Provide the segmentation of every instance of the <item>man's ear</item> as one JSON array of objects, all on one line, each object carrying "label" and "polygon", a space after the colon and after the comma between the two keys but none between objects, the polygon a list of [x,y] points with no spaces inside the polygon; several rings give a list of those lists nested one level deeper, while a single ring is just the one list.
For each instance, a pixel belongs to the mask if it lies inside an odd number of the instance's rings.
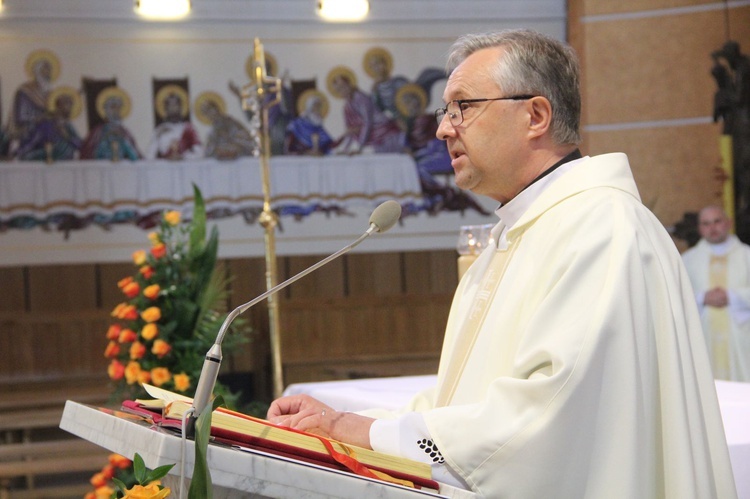
[{"label": "man's ear", "polygon": [[531,98],[527,103],[527,108],[529,115],[529,130],[535,137],[543,135],[548,131],[551,126],[552,114],[552,108],[551,104],[547,98],[540,96]]}]

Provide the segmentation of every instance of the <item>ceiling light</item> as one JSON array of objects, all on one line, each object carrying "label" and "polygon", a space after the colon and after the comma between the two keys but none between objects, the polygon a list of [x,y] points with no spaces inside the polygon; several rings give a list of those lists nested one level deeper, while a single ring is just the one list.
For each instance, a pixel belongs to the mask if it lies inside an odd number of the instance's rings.
[{"label": "ceiling light", "polygon": [[186,16],[191,10],[190,0],[135,0],[135,9],[137,13],[145,17],[155,19],[176,19]]},{"label": "ceiling light", "polygon": [[367,16],[369,9],[369,4],[368,0],[318,0],[317,7],[318,14],[325,20],[337,22],[360,21]]}]

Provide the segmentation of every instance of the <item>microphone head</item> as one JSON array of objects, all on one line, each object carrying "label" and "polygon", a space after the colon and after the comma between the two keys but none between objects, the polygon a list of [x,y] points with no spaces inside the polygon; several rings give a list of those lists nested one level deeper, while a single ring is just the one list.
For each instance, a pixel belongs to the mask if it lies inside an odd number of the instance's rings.
[{"label": "microphone head", "polygon": [[376,232],[384,232],[388,230],[399,220],[402,209],[400,204],[393,200],[388,200],[379,205],[373,212],[369,220],[369,224],[376,226]]}]

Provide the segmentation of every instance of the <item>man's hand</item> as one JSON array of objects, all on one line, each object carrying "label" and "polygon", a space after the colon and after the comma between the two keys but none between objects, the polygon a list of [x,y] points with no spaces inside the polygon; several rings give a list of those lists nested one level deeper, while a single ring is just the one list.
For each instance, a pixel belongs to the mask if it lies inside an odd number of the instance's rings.
[{"label": "man's hand", "polygon": [[346,412],[340,412],[307,395],[293,395],[276,399],[271,405],[267,414],[267,419],[275,424],[327,437],[332,439],[370,449],[369,430],[374,419]]},{"label": "man's hand", "polygon": [[718,287],[712,289],[707,291],[704,298],[704,305],[720,308],[728,306],[728,295],[725,289]]}]

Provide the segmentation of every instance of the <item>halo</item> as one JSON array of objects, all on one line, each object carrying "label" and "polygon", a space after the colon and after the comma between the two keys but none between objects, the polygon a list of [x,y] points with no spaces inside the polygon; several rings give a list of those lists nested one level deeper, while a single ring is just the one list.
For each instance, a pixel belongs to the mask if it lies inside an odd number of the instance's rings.
[{"label": "halo", "polygon": [[70,117],[70,119],[75,119],[80,113],[82,109],[82,100],[77,90],[68,86],[61,86],[52,91],[47,98],[47,110],[53,114],[56,110],[56,100],[63,95],[67,95],[71,97],[72,101],[72,107]]},{"label": "halo", "polygon": [[332,83],[335,78],[339,76],[343,76],[347,78],[355,88],[357,85],[357,79],[355,74],[350,68],[346,66],[341,65],[335,67],[331,70],[330,70],[326,79],[326,87],[329,93],[335,97],[340,98],[344,98],[333,87]]},{"label": "halo", "polygon": [[185,89],[175,84],[168,84],[161,88],[157,93],[154,100],[157,113],[160,118],[165,119],[166,117],[165,100],[167,96],[174,93],[181,99],[181,117],[183,118],[187,117],[189,109],[189,102],[187,93]]},{"label": "halo", "polygon": [[58,58],[54,52],[44,49],[40,49],[32,52],[27,56],[25,67],[25,71],[28,77],[34,79],[34,73],[33,69],[37,62],[44,60],[49,62],[51,69],[51,81],[55,81],[58,77],[60,72],[60,63]]},{"label": "halo", "polygon": [[196,118],[201,122],[205,124],[210,124],[211,122],[203,111],[203,105],[208,102],[213,102],[223,115],[226,111],[226,104],[223,98],[218,93],[211,91],[207,91],[200,94],[196,99],[194,103],[194,110]]},{"label": "halo", "polygon": [[106,119],[104,108],[105,102],[111,97],[116,97],[121,99],[122,103],[121,114],[121,118],[125,118],[130,114],[131,106],[131,102],[127,93],[119,87],[111,86],[104,89],[97,95],[96,102],[96,109],[98,114],[101,118]]},{"label": "halo", "polygon": [[320,97],[322,106],[321,115],[324,119],[326,117],[329,111],[329,103],[328,99],[325,94],[320,91],[316,89],[308,89],[303,92],[297,99],[297,111],[298,115],[302,115],[304,113],[306,106],[308,100],[313,97],[316,96]]},{"label": "halo", "polygon": [[[278,73],[278,66],[276,58],[271,54],[264,51],[264,57],[266,65],[266,72],[267,76],[276,77]],[[254,55],[250,55],[247,59],[245,65],[245,70],[247,74],[251,81],[254,81],[255,76],[254,73]]]},{"label": "halo", "polygon": [[393,59],[391,53],[387,49],[380,47],[373,47],[366,52],[363,58],[363,68],[370,77],[375,78],[378,76],[373,71],[368,63],[371,58],[375,57],[379,57],[384,60],[389,74],[391,73],[393,65]]},{"label": "halo", "polygon": [[407,116],[407,109],[403,98],[408,94],[412,94],[417,96],[420,102],[420,107],[423,111],[426,107],[428,98],[425,89],[416,83],[410,83],[403,86],[397,91],[395,99],[397,109],[401,114],[403,116]]}]

